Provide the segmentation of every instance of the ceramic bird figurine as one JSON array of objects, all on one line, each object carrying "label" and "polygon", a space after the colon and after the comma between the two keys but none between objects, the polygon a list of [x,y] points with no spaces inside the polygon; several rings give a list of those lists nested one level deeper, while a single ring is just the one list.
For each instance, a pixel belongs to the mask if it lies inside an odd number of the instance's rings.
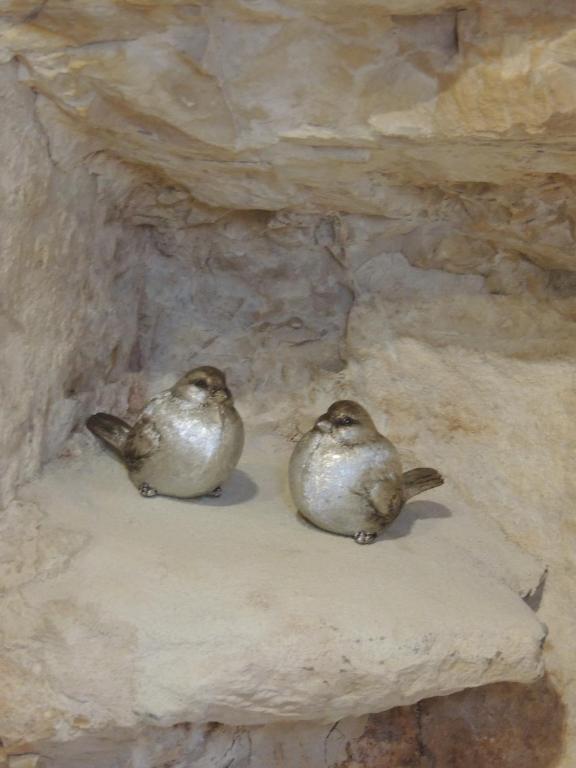
[{"label": "ceramic bird figurine", "polygon": [[353,401],[344,400],[333,403],[325,414],[319,417],[311,431],[304,435],[297,445],[291,457],[289,475],[291,493],[298,510],[305,518],[318,527],[337,534],[353,537],[358,544],[371,544],[381,531],[397,517],[408,499],[427,490],[442,485],[443,479],[435,469],[421,468],[403,472],[397,450],[391,442],[378,432],[370,416],[362,406]]},{"label": "ceramic bird figurine", "polygon": [[201,366],[187,373],[171,388],[152,398],[132,427],[118,417],[103,413],[94,414],[86,422],[88,429],[116,453],[127,467],[131,480],[143,496],[152,497],[158,494],[186,498],[208,495],[220,496],[221,486],[237,464],[243,448],[244,438],[243,423],[234,406],[232,395],[226,384],[225,374],[213,366]]}]

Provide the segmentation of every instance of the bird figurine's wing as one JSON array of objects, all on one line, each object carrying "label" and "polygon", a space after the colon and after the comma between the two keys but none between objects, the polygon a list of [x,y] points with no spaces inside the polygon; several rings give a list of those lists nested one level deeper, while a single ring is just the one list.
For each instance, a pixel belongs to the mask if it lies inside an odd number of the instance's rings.
[{"label": "bird figurine's wing", "polygon": [[161,441],[161,437],[153,421],[150,417],[143,415],[130,431],[125,443],[124,452],[124,460],[129,469],[134,470],[139,469],[143,460],[159,447]]},{"label": "bird figurine's wing", "polygon": [[379,479],[368,489],[368,496],[372,505],[385,524],[393,522],[399,514],[403,506],[404,500],[401,484],[394,478],[388,477]]}]

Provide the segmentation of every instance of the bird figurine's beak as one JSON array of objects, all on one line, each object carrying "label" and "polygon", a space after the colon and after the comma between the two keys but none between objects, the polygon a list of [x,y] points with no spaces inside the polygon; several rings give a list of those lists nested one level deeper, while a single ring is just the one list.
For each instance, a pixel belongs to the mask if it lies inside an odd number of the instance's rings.
[{"label": "bird figurine's beak", "polygon": [[223,387],[211,387],[209,391],[214,398],[220,402],[225,402],[231,398],[231,393],[229,389],[225,386]]},{"label": "bird figurine's beak", "polygon": [[327,417],[323,416],[317,420],[315,424],[314,429],[323,433],[326,434],[330,432],[332,428],[332,424]]}]

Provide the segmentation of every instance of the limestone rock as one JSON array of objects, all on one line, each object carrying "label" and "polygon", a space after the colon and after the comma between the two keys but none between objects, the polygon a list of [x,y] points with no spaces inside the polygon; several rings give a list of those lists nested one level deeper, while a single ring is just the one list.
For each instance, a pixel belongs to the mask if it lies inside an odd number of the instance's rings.
[{"label": "limestone rock", "polygon": [[576,109],[573,62],[573,13],[570,0],[554,0],[543,15],[537,0],[515,0],[504,7],[496,0],[460,3],[431,0],[362,2],[362,13],[351,13],[348,3],[265,0],[261,2],[133,3],[115,0],[90,5],[77,0],[40,5],[9,0],[4,6],[0,42],[5,60],[16,55],[21,63],[21,77],[85,129],[106,149],[130,162],[158,170],[164,178],[183,185],[206,204],[240,209],[302,207],[386,214],[397,187],[414,192],[412,185],[475,183],[539,185],[551,174],[574,176],[573,122]]},{"label": "limestone rock", "polygon": [[[427,522],[450,524],[450,540],[466,552],[462,510],[475,510],[478,549],[490,549],[493,525],[549,567],[546,585],[529,598],[551,631],[545,659],[568,711],[564,767],[575,765],[576,695],[572,671],[574,567],[573,478],[575,263],[575,26],[572,0],[509,0],[363,0],[353,5],[342,0],[218,0],[207,2],[5,0],[0,11],[3,170],[0,208],[3,352],[0,440],[2,502],[44,462],[62,452],[65,439],[96,406],[120,412],[143,403],[147,382],[153,388],[198,361],[226,366],[252,423],[291,437],[334,398],[346,395],[364,400],[410,462],[438,464],[448,478],[442,498],[459,516]],[[44,746],[58,723],[63,740],[93,721],[119,724],[133,699],[129,683],[119,697],[110,693],[126,671],[110,663],[103,647],[111,634],[116,648],[133,649],[132,632],[83,605],[79,612],[55,598],[39,634],[50,638],[51,668],[37,670],[14,653],[7,679],[27,681],[11,690],[13,707],[26,706],[18,691],[38,690],[37,702],[51,700],[50,675],[64,668],[69,646],[92,649],[93,669],[70,671],[62,698],[26,716],[31,729],[45,722]],[[33,533],[42,516],[37,507],[18,506],[5,518],[6,572],[15,617],[24,611],[17,590],[37,589],[36,569],[47,589],[59,583],[92,546],[62,518],[41,545]],[[497,589],[532,590],[502,542],[477,568],[483,585],[498,562]],[[102,708],[67,725],[62,713],[88,689]],[[361,764],[375,737],[374,728],[351,758]],[[82,460],[86,443],[77,436],[65,450]],[[453,759],[438,745],[438,760]],[[108,669],[104,683],[95,670]]]},{"label": "limestone rock", "polygon": [[35,755],[29,754],[27,755],[17,755],[9,757],[8,762],[8,768],[35,768],[39,765],[40,755]]},{"label": "limestone rock", "polygon": [[151,725],[134,732],[112,729],[100,738],[87,732],[73,741],[42,743],[42,768],[53,764],[61,768],[103,768],[137,761],[138,768],[163,768],[168,764],[176,768],[212,768],[233,760],[247,768],[367,768],[433,768],[434,764],[468,768],[472,755],[475,768],[527,768],[551,768],[561,755],[564,718],[561,700],[548,679],[530,685],[496,684],[430,700],[411,707],[403,707],[360,718],[347,718],[334,724],[312,723],[279,723],[262,726],[230,726],[214,723],[200,725],[184,722],[167,729]]},{"label": "limestone rock", "polygon": [[[443,507],[441,492],[428,501],[410,504],[383,540],[371,547],[359,547],[351,540],[322,533],[298,520],[286,497],[285,468],[291,444],[252,433],[240,470],[219,501],[194,502],[160,499],[144,502],[129,482],[123,468],[99,448],[55,464],[42,479],[28,486],[22,497],[32,511],[13,510],[7,520],[3,541],[29,540],[30,568],[10,586],[2,602],[3,740],[9,745],[52,739],[70,740],[86,729],[102,733],[112,726],[135,729],[148,724],[167,727],[182,721],[244,725],[303,720],[335,720],[413,703],[423,698],[503,680],[531,682],[542,672],[541,649],[546,630],[520,596],[534,592],[542,576],[542,566],[503,539],[498,531],[464,508]],[[27,515],[42,515],[35,534],[20,532]]]},{"label": "limestone rock", "polygon": [[14,487],[35,473],[41,464],[62,449],[66,439],[100,397],[103,404],[124,410],[130,385],[129,371],[137,343],[137,298],[142,286],[136,254],[143,243],[137,232],[130,239],[121,223],[110,219],[107,204],[99,200],[95,181],[83,167],[65,173],[51,158],[49,142],[34,114],[34,97],[27,89],[15,83],[13,65],[0,67],[0,89],[5,110],[0,126],[0,139],[4,160],[0,192],[1,284],[0,324],[3,361],[1,380],[2,406],[0,412],[0,503],[12,497]]}]

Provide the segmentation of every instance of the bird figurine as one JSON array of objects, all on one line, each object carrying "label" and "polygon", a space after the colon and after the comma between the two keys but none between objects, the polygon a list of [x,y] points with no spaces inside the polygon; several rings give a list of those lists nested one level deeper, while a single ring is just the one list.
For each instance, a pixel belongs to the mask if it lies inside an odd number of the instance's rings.
[{"label": "bird figurine", "polygon": [[243,423],[234,406],[232,395],[226,384],[225,373],[211,366],[201,366],[190,371],[180,378],[173,387],[152,398],[143,410],[133,427],[118,417],[104,413],[98,413],[87,419],[86,426],[90,431],[117,454],[128,469],[130,478],[142,496],[153,497],[158,494],[186,498],[208,495],[219,496],[223,484],[239,461],[244,441]]},{"label": "bird figurine", "polygon": [[292,497],[301,515],[318,527],[337,534],[351,537],[359,544],[369,544],[375,541],[379,533],[397,518],[406,502],[416,495],[443,484],[443,478],[435,469],[419,468],[403,472],[398,452],[392,443],[378,432],[368,412],[358,403],[348,400],[333,402],[326,413],[318,418],[312,430],[303,436],[295,447],[290,461],[289,478]]}]

